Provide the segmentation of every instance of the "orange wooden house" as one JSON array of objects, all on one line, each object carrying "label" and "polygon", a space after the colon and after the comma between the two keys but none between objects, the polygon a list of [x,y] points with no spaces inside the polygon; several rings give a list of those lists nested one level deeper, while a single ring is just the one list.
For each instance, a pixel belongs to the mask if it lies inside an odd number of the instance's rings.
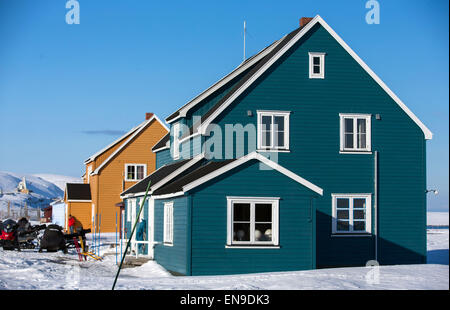
[{"label": "orange wooden house", "polygon": [[[118,216],[118,226],[121,222],[121,209],[115,206],[121,202],[120,193],[137,183],[155,170],[156,158],[151,148],[168,133],[168,129],[160,119],[152,113],[146,113],[146,120],[100,151],[91,156],[84,162],[86,171],[83,177],[83,184],[67,183],[63,201],[66,203],[65,218],[65,228],[67,229],[68,218],[70,214],[76,219],[76,226],[81,226],[85,229],[90,228],[100,227],[102,232],[116,232],[116,212]],[[94,226],[95,218],[97,221]],[[98,222],[101,217],[101,223]]]}]

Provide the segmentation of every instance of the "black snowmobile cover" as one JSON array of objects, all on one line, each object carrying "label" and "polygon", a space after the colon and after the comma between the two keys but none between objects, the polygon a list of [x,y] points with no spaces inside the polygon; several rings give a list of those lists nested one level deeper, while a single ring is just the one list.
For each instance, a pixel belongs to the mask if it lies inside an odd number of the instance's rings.
[{"label": "black snowmobile cover", "polygon": [[62,227],[58,225],[52,224],[48,225],[44,232],[43,236],[40,242],[40,249],[45,249],[48,251],[54,251],[63,250],[66,248],[66,244],[64,235],[62,231]]}]

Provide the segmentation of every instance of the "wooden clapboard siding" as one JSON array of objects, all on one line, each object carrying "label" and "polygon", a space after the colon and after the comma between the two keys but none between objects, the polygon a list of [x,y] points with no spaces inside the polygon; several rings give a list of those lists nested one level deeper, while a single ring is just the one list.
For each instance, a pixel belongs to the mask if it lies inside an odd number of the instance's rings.
[{"label": "wooden clapboard siding", "polygon": [[[154,233],[154,240],[159,243],[155,245],[154,252],[154,259],[165,268],[171,271],[186,275],[188,272],[188,257],[189,253],[188,244],[188,223],[189,219],[188,215],[189,201],[188,197],[180,197],[178,198],[159,200],[155,200],[154,213],[155,222]],[[174,222],[173,241],[173,246],[168,246],[163,244],[164,220],[164,202],[173,202],[173,218]]]},{"label": "wooden clapboard siding", "polygon": [[76,227],[77,228],[82,226],[84,229],[92,229],[91,212],[91,202],[66,202],[68,206],[66,217],[66,222],[69,215],[71,215],[75,218],[76,222],[75,228]]},{"label": "wooden clapboard siding", "polygon": [[156,152],[155,151],[156,163],[156,169],[157,169],[165,165],[173,162],[173,160],[170,153],[170,149],[167,149]]},{"label": "wooden clapboard siding", "polygon": [[[192,275],[225,274],[257,272],[298,270],[315,268],[314,237],[312,213],[312,199],[318,195],[286,176],[272,169],[260,169],[260,162],[255,160],[233,170],[195,189],[191,194],[193,200],[192,215]],[[225,248],[227,236],[227,196],[256,197],[280,197],[279,206],[279,249],[239,249]]]}]

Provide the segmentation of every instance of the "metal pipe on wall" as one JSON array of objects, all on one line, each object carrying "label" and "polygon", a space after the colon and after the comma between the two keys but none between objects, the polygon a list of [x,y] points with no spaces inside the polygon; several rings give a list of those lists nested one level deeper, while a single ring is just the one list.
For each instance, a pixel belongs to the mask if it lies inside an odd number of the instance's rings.
[{"label": "metal pipe on wall", "polygon": [[378,213],[377,209],[378,205],[378,151],[375,151],[374,154],[374,227],[375,247],[375,260],[378,261]]}]

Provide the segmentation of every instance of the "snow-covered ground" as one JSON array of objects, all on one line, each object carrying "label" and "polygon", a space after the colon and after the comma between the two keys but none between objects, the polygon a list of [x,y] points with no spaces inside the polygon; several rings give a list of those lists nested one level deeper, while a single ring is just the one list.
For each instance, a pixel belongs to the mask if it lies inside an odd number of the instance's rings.
[{"label": "snow-covered ground", "polygon": [[[175,277],[171,275],[155,262],[151,261],[139,267],[123,269],[117,283],[116,289],[222,289],[226,290],[245,289],[387,289],[449,289],[449,281],[448,254],[449,248],[448,229],[428,230],[428,251],[429,257],[427,265],[414,265],[382,266],[378,269],[369,267],[324,269],[303,271],[220,276]],[[88,261],[84,262],[79,262],[76,255],[73,251],[67,255],[60,253],[39,253],[30,250],[21,252],[4,251],[0,249],[0,289],[110,289],[117,269],[114,255],[105,255],[103,262]],[[114,240],[113,235],[105,235],[103,253],[114,254],[114,249],[109,248],[108,241]]]}]

